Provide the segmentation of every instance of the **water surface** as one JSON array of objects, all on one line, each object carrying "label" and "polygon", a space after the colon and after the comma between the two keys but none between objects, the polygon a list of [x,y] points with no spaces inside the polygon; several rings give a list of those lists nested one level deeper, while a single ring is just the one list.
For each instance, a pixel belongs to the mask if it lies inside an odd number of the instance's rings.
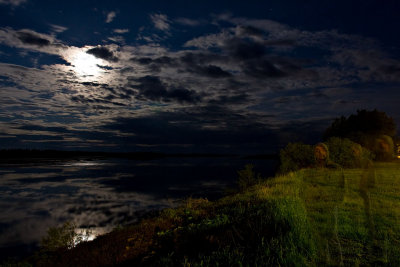
[{"label": "water surface", "polygon": [[189,197],[202,197],[214,199],[222,195],[227,187],[233,187],[237,176],[237,170],[241,169],[246,164],[251,163],[255,165],[255,169],[265,177],[272,176],[277,162],[269,160],[248,160],[232,157],[228,158],[166,158],[154,160],[143,161],[124,159],[91,159],[83,158],[72,160],[42,160],[29,163],[17,164],[0,164],[0,248],[1,260],[8,256],[18,256],[25,255],[35,249],[49,227],[59,225],[67,221],[72,221],[82,229],[90,228],[94,236],[111,231],[114,227],[134,222],[144,213],[150,210],[159,209],[175,205],[178,200]]}]

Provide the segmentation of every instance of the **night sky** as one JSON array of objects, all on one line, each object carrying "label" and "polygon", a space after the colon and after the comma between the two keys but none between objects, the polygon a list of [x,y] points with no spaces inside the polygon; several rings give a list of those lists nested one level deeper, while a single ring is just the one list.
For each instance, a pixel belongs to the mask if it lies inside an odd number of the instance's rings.
[{"label": "night sky", "polygon": [[400,125],[400,1],[280,1],[58,1],[0,0],[0,148],[124,151],[263,153],[273,152],[290,141],[317,142],[334,117],[353,114],[359,109],[377,109],[384,111]]}]

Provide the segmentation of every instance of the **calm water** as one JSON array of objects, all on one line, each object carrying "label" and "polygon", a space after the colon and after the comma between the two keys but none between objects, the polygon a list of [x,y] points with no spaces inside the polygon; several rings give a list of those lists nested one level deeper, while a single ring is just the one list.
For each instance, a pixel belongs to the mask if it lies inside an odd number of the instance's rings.
[{"label": "calm water", "polygon": [[251,163],[255,165],[255,170],[261,173],[263,177],[273,176],[277,162],[269,160],[246,160],[235,158],[168,158],[148,161],[139,161],[124,159],[90,160],[86,159],[54,161],[42,161],[34,163],[16,164],[0,164],[0,261],[7,256],[19,256],[29,253],[36,248],[38,243],[49,227],[59,225],[67,221],[74,221],[81,229],[90,228],[94,236],[105,233],[117,226],[135,222],[140,215],[149,210],[158,209],[174,205],[178,200],[189,196],[213,199],[222,195],[226,187],[233,187],[237,176],[236,172],[246,164]]}]

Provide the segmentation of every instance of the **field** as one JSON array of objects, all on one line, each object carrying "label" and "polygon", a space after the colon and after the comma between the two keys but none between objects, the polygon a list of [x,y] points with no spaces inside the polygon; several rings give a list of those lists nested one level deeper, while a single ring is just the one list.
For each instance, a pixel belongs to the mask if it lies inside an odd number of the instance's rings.
[{"label": "field", "polygon": [[103,265],[184,266],[338,266],[365,266],[373,265],[400,266],[400,165],[397,161],[390,163],[376,163],[365,169],[306,169],[265,180],[245,191],[230,195],[213,202],[202,199],[187,199],[180,208],[164,210],[156,216],[144,219],[138,224],[118,229],[91,242],[84,242],[71,249],[43,250],[28,261],[37,266],[99,266]]},{"label": "field", "polygon": [[400,165],[396,163],[376,163],[374,167],[366,169],[354,169],[330,171],[313,169],[309,170],[304,170],[296,174],[302,182],[300,197],[304,202],[317,247],[319,262],[330,265],[381,265],[400,266]]}]

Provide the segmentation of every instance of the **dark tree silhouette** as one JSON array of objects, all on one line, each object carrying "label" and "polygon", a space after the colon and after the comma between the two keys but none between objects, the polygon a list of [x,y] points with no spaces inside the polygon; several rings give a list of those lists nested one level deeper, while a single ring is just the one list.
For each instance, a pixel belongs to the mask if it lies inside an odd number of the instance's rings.
[{"label": "dark tree silhouette", "polygon": [[324,134],[324,141],[331,137],[340,137],[345,138],[356,139],[360,135],[370,135],[374,136],[385,135],[389,136],[393,138],[396,134],[396,125],[393,119],[387,116],[386,112],[381,112],[376,109],[372,111],[362,110],[358,110],[356,115],[351,115],[347,118],[343,116],[339,118],[336,118],[330,127],[328,127]]}]

